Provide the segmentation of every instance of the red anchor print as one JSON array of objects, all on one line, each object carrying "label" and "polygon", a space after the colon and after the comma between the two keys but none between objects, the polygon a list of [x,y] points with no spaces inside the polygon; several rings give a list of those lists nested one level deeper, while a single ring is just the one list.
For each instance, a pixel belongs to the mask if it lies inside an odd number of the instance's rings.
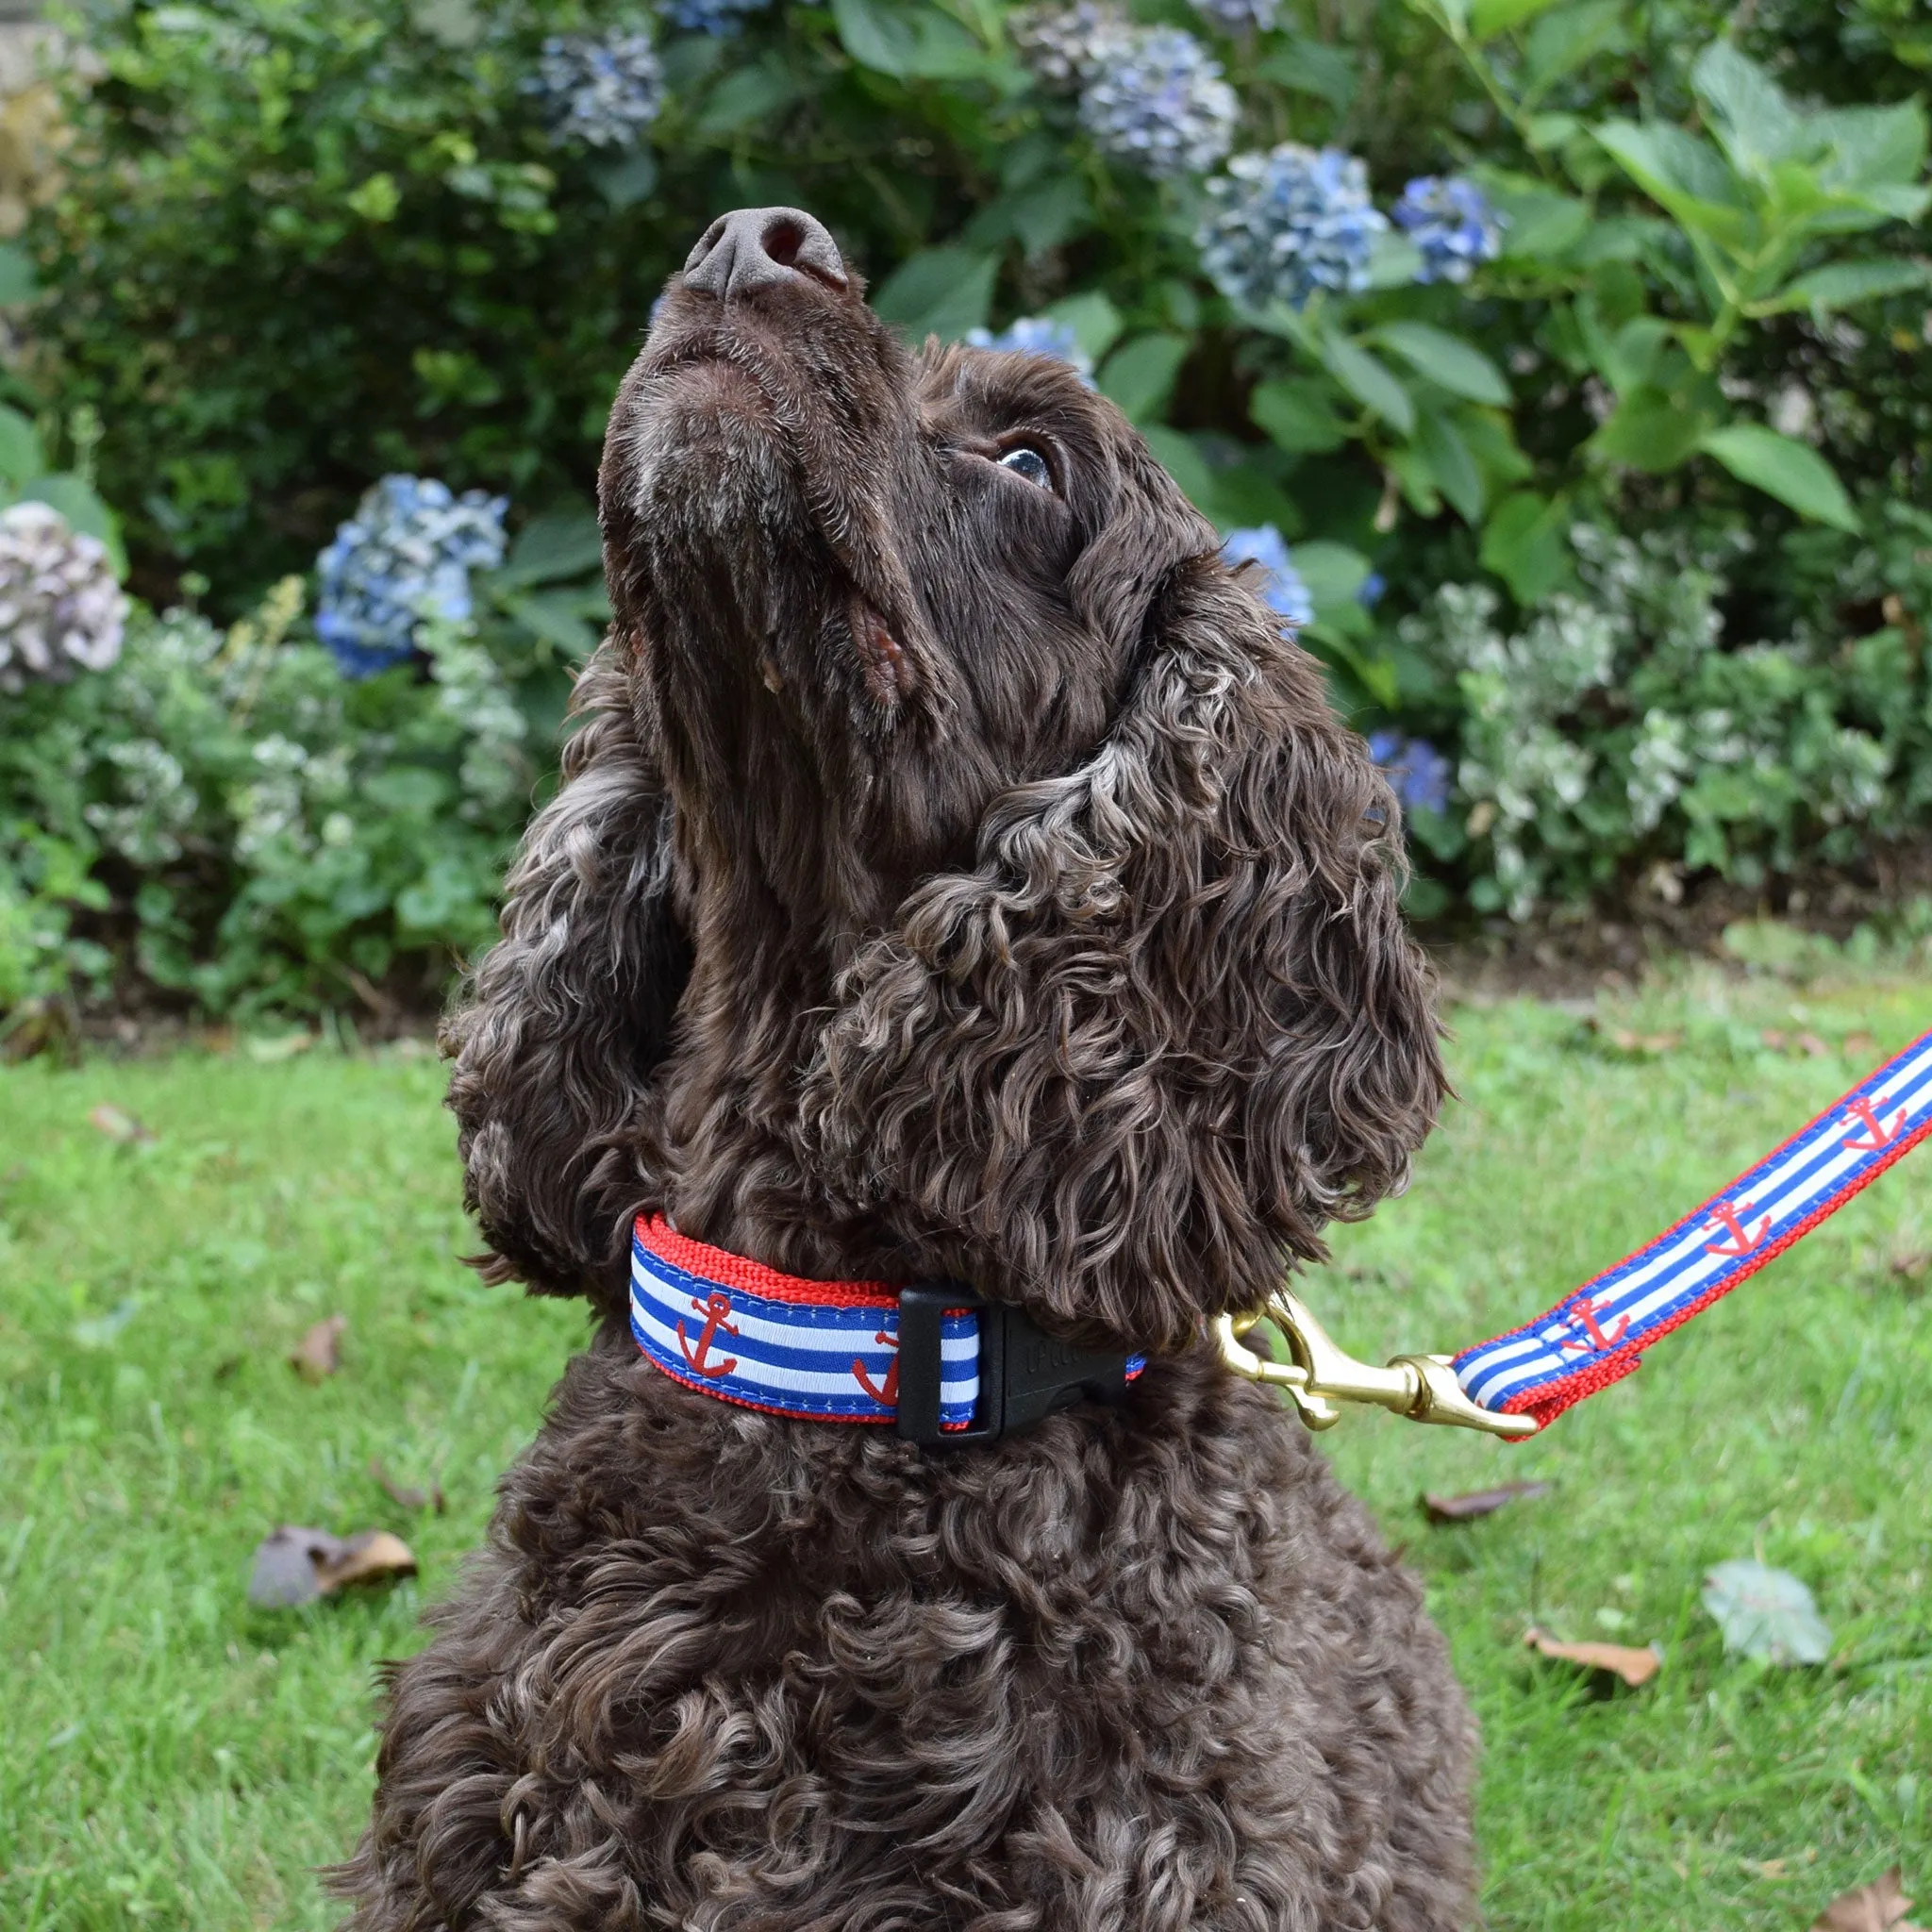
[{"label": "red anchor print", "polygon": [[676,1335],[687,1362],[699,1374],[708,1377],[717,1377],[732,1372],[738,1365],[736,1357],[711,1364],[708,1359],[708,1350],[719,1330],[735,1337],[740,1331],[726,1319],[732,1310],[728,1295],[722,1291],[713,1291],[702,1303],[694,1297],[691,1303],[693,1309],[706,1315],[707,1319],[694,1349],[686,1337],[685,1324],[681,1319],[676,1325]]},{"label": "red anchor print", "polygon": [[[1772,1225],[1770,1215],[1766,1215],[1755,1229],[1747,1230],[1741,1223],[1737,1207],[1727,1202],[1720,1202],[1713,1207],[1713,1214],[1732,1239],[1729,1245],[1721,1241],[1706,1243],[1707,1253],[1730,1258],[1747,1255],[1761,1245]],[[1751,1204],[1746,1200],[1740,1204],[1748,1213]]]},{"label": "red anchor print", "polygon": [[852,1372],[865,1392],[883,1406],[895,1407],[898,1372],[897,1342],[893,1336],[882,1330],[874,1338],[876,1343],[892,1348],[895,1353],[886,1374],[882,1388],[873,1382],[862,1358],[854,1358]]},{"label": "red anchor print", "polygon": [[1888,1126],[1879,1120],[1870,1099],[1858,1098],[1846,1103],[1851,1111],[1869,1132],[1870,1139],[1860,1140],[1856,1130],[1840,1143],[1847,1151],[1861,1152],[1878,1151],[1896,1140],[1907,1117],[1907,1109],[1902,1108]]},{"label": "red anchor print", "polygon": [[1564,1352],[1587,1353],[1591,1347],[1606,1352],[1615,1348],[1628,1331],[1631,1320],[1627,1313],[1618,1317],[1612,1329],[1607,1333],[1600,1325],[1593,1302],[1587,1298],[1575,1309],[1575,1318],[1580,1321],[1589,1337],[1589,1341],[1568,1341],[1558,1345]]}]

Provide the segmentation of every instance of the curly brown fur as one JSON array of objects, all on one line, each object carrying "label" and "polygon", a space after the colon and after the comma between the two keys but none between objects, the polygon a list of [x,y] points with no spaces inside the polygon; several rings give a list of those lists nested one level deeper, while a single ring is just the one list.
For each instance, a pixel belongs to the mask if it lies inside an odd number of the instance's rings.
[{"label": "curly brown fur", "polygon": [[[601,1324],[505,1490],[487,1551],[391,1687],[372,1828],[337,1880],[358,1932],[1118,1928],[1450,1929],[1468,1909],[1471,1726],[1416,1588],[1270,1396],[1231,1380],[1194,1341],[1207,1314],[1254,1305],[1290,1261],[1320,1255],[1322,1226],[1398,1187],[1443,1091],[1425,971],[1400,926],[1396,807],[1320,685],[1125,422],[1066,370],[1035,358],[895,345],[849,280],[795,271],[726,294],[677,283],[612,412],[602,490],[614,635],[585,677],[564,789],[533,824],[511,882],[504,932],[451,1025],[468,1191],[501,1273],[591,1300]],[[681,1388],[641,1360],[624,1326],[625,1232],[638,1210],[784,1270],[828,1278],[958,1276],[1068,1335],[1155,1352],[1124,1409],[1076,1408],[991,1447],[927,1454],[887,1434],[750,1414]],[[1051,491],[996,460],[1020,442],[1051,457]]]}]

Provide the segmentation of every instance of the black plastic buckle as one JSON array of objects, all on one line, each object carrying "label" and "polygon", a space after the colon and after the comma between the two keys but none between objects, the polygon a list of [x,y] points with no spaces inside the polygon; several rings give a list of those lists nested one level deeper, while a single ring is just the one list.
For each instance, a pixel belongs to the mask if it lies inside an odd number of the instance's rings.
[{"label": "black plastic buckle", "polygon": [[[1045,1333],[1021,1308],[988,1302],[959,1282],[929,1281],[908,1285],[899,1295],[896,1431],[901,1438],[930,1446],[990,1442],[1084,1400],[1122,1404],[1127,1393],[1126,1355],[1084,1350]],[[979,1388],[974,1421],[966,1429],[941,1429],[941,1324],[946,1311],[964,1307],[978,1312]]]}]

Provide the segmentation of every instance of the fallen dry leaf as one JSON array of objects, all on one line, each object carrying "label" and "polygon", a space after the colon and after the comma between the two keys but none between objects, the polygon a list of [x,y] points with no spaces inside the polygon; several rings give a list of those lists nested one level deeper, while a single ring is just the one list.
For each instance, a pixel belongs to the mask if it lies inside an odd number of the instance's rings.
[{"label": "fallen dry leaf", "polygon": [[257,1547],[248,1593],[249,1603],[262,1608],[293,1607],[337,1592],[349,1585],[388,1581],[416,1573],[417,1563],[408,1545],[391,1532],[372,1529],[343,1540],[315,1529],[282,1525]]},{"label": "fallen dry leaf", "polygon": [[1904,1920],[1912,1901],[1902,1892],[1902,1869],[1895,1866],[1874,1883],[1845,1893],[1832,1903],[1815,1921],[1810,1932],[1921,1932]]},{"label": "fallen dry leaf", "polygon": [[396,1482],[387,1472],[380,1458],[372,1458],[369,1467],[370,1475],[399,1507],[420,1510],[428,1507],[440,1515],[445,1511],[446,1500],[440,1484],[433,1483],[428,1491]]},{"label": "fallen dry leaf", "polygon": [[1547,1657],[1613,1674],[1634,1689],[1655,1677],[1663,1660],[1656,1646],[1638,1648],[1594,1642],[1566,1643],[1557,1641],[1534,1626],[1524,1633],[1524,1644]]},{"label": "fallen dry leaf", "polygon": [[1783,1051],[1788,1043],[1788,1037],[1782,1030],[1767,1028],[1760,1032],[1760,1041],[1764,1046],[1774,1051]]},{"label": "fallen dry leaf", "polygon": [[1610,1028],[1604,1036],[1622,1052],[1658,1055],[1674,1051],[1682,1044],[1683,1035],[1679,1032],[1645,1034],[1624,1028]]},{"label": "fallen dry leaf", "polygon": [[1842,1043],[1842,1050],[1845,1055],[1862,1058],[1876,1054],[1877,1042],[1874,1036],[1867,1032],[1860,1031],[1848,1036]]},{"label": "fallen dry leaf", "polygon": [[317,1383],[339,1371],[340,1365],[340,1340],[347,1325],[345,1316],[337,1313],[310,1326],[289,1357],[291,1365],[307,1381]]},{"label": "fallen dry leaf", "polygon": [[1796,1044],[1807,1057],[1816,1058],[1829,1056],[1831,1049],[1825,1041],[1814,1032],[1803,1031],[1796,1036]]},{"label": "fallen dry leaf", "polygon": [[1889,1264],[1892,1274],[1906,1281],[1915,1281],[1924,1274],[1928,1267],[1932,1267],[1932,1252],[1917,1251],[1894,1257]]},{"label": "fallen dry leaf", "polygon": [[1518,1500],[1528,1500],[1548,1493],[1552,1486],[1546,1481],[1518,1480],[1487,1490],[1447,1496],[1426,1491],[1421,1498],[1421,1506],[1430,1521],[1439,1524],[1476,1520],[1487,1516]]},{"label": "fallen dry leaf", "polygon": [[156,1137],[136,1116],[112,1104],[104,1103],[94,1107],[88,1115],[89,1123],[108,1139],[122,1145],[151,1144]]}]

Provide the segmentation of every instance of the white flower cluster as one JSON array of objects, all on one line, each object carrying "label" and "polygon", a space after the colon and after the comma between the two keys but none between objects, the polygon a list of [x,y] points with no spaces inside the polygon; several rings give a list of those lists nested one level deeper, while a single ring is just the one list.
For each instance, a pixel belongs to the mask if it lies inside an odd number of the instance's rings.
[{"label": "white flower cluster", "polygon": [[0,512],[0,691],[20,691],[29,680],[65,680],[79,669],[102,671],[120,656],[128,605],[116,580],[105,546],[94,538],[74,531],[62,515],[46,504],[22,501]]}]

